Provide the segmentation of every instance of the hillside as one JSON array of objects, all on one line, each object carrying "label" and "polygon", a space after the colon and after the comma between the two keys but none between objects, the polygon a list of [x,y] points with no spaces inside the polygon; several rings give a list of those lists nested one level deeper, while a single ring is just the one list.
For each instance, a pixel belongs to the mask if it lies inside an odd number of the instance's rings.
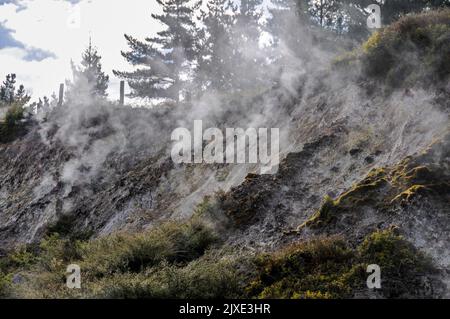
[{"label": "hillside", "polygon": [[[450,11],[440,11],[406,17],[374,35],[357,50],[337,56],[323,53],[318,65],[296,61],[286,78],[269,89],[228,95],[207,94],[193,101],[147,109],[135,109],[88,102],[53,110],[43,119],[30,120],[26,125],[26,132],[0,146],[0,295],[37,298],[66,297],[245,298],[377,298],[449,297],[450,287],[450,128],[449,124],[450,70]],[[193,120],[203,119],[204,127],[277,127],[281,129],[281,160],[278,172],[272,175],[258,175],[259,165],[208,164],[175,164],[171,158],[171,132],[178,127],[192,128]],[[81,291],[67,291],[60,284],[68,263],[79,263],[86,277]],[[383,287],[375,292],[365,289],[368,264],[380,264],[383,276]]]}]

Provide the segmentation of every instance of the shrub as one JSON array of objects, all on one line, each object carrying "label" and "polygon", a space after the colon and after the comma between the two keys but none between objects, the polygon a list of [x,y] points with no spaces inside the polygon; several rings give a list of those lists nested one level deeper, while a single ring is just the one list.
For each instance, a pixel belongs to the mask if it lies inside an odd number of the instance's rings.
[{"label": "shrub", "polygon": [[22,105],[17,103],[15,103],[11,105],[6,113],[5,118],[5,123],[7,127],[11,128],[17,125],[24,117],[24,109]]},{"label": "shrub", "polygon": [[418,251],[401,237],[395,234],[393,229],[371,233],[356,249],[347,244],[343,239],[336,237],[297,243],[276,253],[264,255],[259,258],[257,275],[246,289],[250,297],[267,298],[293,298],[297,299],[318,298],[322,299],[335,298],[349,298],[362,291],[369,293],[366,286],[367,275],[366,271],[368,264],[378,264],[382,270],[382,288],[380,292],[383,297],[393,298],[404,297],[423,297],[427,295],[426,283],[422,282],[423,277],[432,274],[434,270],[428,258]]},{"label": "shrub", "polygon": [[418,82],[422,84],[435,83],[444,80],[450,75],[450,62],[448,58],[450,51],[450,10],[443,10],[407,16],[383,30],[372,35],[363,46],[363,52],[361,59],[365,75],[385,81],[391,87],[411,86]]},{"label": "shrub", "polygon": [[348,296],[350,292],[350,288],[343,281],[343,276],[350,268],[355,257],[355,253],[347,247],[344,241],[338,238],[330,238],[326,239],[318,239],[307,242],[303,242],[295,244],[277,253],[261,256],[258,262],[259,268],[258,276],[250,285],[247,289],[250,296],[273,299],[283,298],[305,298],[309,296],[326,296],[332,298]]},{"label": "shrub", "polygon": [[422,280],[425,275],[433,272],[432,264],[429,258],[418,252],[412,244],[404,240],[401,236],[397,235],[391,230],[385,230],[376,232],[367,237],[358,249],[362,262],[370,264],[376,264],[380,266],[382,270],[382,290],[385,297],[394,298],[422,295],[424,293]]}]

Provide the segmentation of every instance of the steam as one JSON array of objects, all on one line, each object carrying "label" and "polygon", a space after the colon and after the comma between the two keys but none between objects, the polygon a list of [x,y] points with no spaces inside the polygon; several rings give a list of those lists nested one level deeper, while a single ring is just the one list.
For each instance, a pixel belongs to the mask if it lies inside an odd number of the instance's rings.
[{"label": "steam", "polygon": [[[258,87],[252,86],[236,92],[219,92],[210,90],[194,96],[191,101],[173,105],[166,103],[145,109],[123,108],[106,101],[92,98],[87,83],[70,93],[64,106],[50,112],[41,123],[40,133],[44,143],[50,147],[58,146],[67,152],[67,157],[59,163],[52,177],[44,178],[37,194],[46,194],[53,180],[63,185],[62,200],[68,199],[72,191],[81,187],[88,193],[93,191],[92,186],[115,178],[119,174],[117,161],[129,161],[131,166],[149,158],[169,158],[172,146],[170,139],[173,130],[180,127],[192,129],[195,121],[203,121],[204,128],[243,128],[280,128],[280,159],[290,153],[302,151],[304,144],[333,132],[331,128],[339,127],[348,132],[342,143],[349,148],[365,148],[372,152],[383,151],[382,155],[376,158],[371,167],[389,165],[409,155],[419,152],[435,138],[445,133],[448,128],[448,117],[435,106],[435,94],[423,89],[412,89],[413,96],[407,95],[402,91],[395,92],[389,96],[371,96],[351,79],[359,70],[331,71],[331,60],[344,49],[339,48],[339,41],[330,40],[328,34],[318,39],[318,32],[305,27],[293,14],[286,13],[283,36],[272,47],[262,47],[259,40],[246,42],[244,49],[246,63],[240,63],[238,71],[235,65],[224,65],[230,71],[245,75],[249,81],[263,74],[264,79]],[[150,191],[157,193],[171,192],[176,199],[167,209],[172,212],[174,217],[189,217],[202,198],[219,190],[227,190],[242,183],[248,173],[260,170],[260,164],[229,165],[219,170],[226,178],[217,178],[218,169],[210,165],[202,164],[194,167],[189,178],[182,177],[187,174],[184,165],[175,165],[174,169],[166,174],[164,184]],[[360,172],[355,172],[351,180],[343,182],[342,188],[362,177]],[[236,26],[233,34],[242,34],[246,31]],[[322,160],[332,165],[332,159],[335,153]],[[351,164],[343,162],[342,166],[349,171]],[[72,205],[63,206],[70,212]],[[185,87],[183,91],[190,91],[192,87]]]}]

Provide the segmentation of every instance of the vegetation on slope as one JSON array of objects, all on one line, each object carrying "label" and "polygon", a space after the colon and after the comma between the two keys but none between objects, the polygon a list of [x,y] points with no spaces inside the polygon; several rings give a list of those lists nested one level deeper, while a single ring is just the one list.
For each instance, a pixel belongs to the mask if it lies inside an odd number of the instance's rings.
[{"label": "vegetation on slope", "polygon": [[[383,297],[394,297],[422,296],[421,278],[434,271],[428,259],[392,230],[375,232],[366,238],[358,247],[354,248],[339,237],[322,238],[293,244],[276,252],[258,254],[238,252],[221,244],[212,228],[197,220],[186,223],[168,223],[142,234],[119,234],[90,241],[72,241],[60,238],[57,234],[48,237],[38,245],[19,248],[0,260],[0,297],[55,298],[197,298],[205,299],[216,298],[345,298],[356,296],[362,292],[368,293],[366,285],[366,269],[368,264],[378,263],[383,269],[382,288],[379,292]],[[70,264],[78,264],[82,271],[82,289],[69,290],[66,286],[66,267]]]},{"label": "vegetation on slope", "polygon": [[[318,238],[292,244],[275,252],[257,253],[239,252],[223,245],[216,228],[209,227],[201,219],[210,213],[220,217],[222,207],[237,224],[247,222],[257,209],[256,203],[267,196],[269,189],[250,194],[251,199],[232,206],[234,199],[250,198],[238,194],[231,200],[219,195],[219,204],[203,203],[190,222],[169,222],[144,233],[136,234],[123,233],[88,241],[84,236],[65,238],[56,233],[71,227],[71,220],[55,225],[42,243],[18,248],[0,259],[0,297],[62,298],[66,297],[163,298],[347,298],[369,293],[366,286],[367,264],[379,264],[382,270],[382,286],[378,296],[392,298],[429,296],[423,286],[422,278],[434,272],[431,262],[392,229],[376,231],[355,245],[339,237]],[[431,164],[427,159],[434,156],[432,149],[417,159],[407,158],[395,167],[374,170],[361,182],[337,199],[327,198],[324,205],[303,227],[319,227],[332,223],[341,212],[350,212],[355,206],[370,205],[385,208],[397,203],[409,203],[416,195],[449,196],[449,185],[447,177],[440,168]],[[410,47],[399,47],[399,38],[406,37],[411,48],[419,45],[424,68],[431,68],[432,73],[418,72],[422,81],[428,80],[427,74],[435,74],[440,81],[448,75],[448,59],[442,59],[441,52],[448,53],[445,41],[448,37],[448,10],[419,16],[408,17],[372,37],[365,45],[361,60],[368,74],[379,79],[411,78],[415,71],[397,65],[395,50],[406,50]],[[79,264],[82,271],[82,290],[69,290],[65,285],[67,264]],[[10,123],[20,121],[20,109],[11,113]],[[250,176],[245,183],[257,183],[256,178]]]},{"label": "vegetation on slope", "polygon": [[374,33],[362,46],[361,50],[352,52],[340,57],[334,62],[337,67],[348,67],[360,64],[364,75],[386,84],[390,89],[399,88],[409,88],[419,84],[427,86],[432,85],[440,86],[450,76],[450,9],[443,10],[405,16],[398,21],[380,31]]},{"label": "vegetation on slope", "polygon": [[383,297],[394,298],[411,296],[411,291],[417,291],[420,287],[421,274],[425,274],[433,271],[430,261],[420,253],[410,244],[397,235],[393,229],[383,231],[378,231],[368,236],[358,247],[354,248],[338,237],[325,238],[294,244],[276,253],[263,256],[258,260],[259,269],[257,278],[253,281],[248,289],[250,295],[255,295],[260,298],[298,298],[302,299],[319,298],[350,298],[360,295],[367,295],[369,292],[366,285],[367,273],[367,265],[376,264],[382,268],[382,287],[379,292]]},{"label": "vegetation on slope", "polygon": [[5,81],[0,86],[0,143],[9,142],[23,132],[24,126],[22,122],[24,118],[25,112],[24,106],[29,102],[30,98],[26,93],[23,84],[16,91],[16,75],[14,74],[7,75]]}]

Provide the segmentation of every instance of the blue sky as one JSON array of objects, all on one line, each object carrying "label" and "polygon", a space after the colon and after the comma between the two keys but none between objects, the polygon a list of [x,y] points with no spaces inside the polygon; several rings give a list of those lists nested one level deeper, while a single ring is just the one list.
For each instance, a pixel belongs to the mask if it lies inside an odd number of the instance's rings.
[{"label": "blue sky", "polygon": [[7,73],[17,73],[18,83],[23,83],[35,99],[41,96],[49,95],[58,90],[58,85],[71,77],[70,61],[79,62],[81,54],[88,43],[90,35],[103,58],[104,70],[111,76],[110,93],[111,98],[115,98],[118,94],[119,87],[118,80],[112,76],[112,69],[126,70],[131,68],[120,54],[120,50],[128,50],[123,34],[128,33],[141,39],[154,34],[161,27],[151,19],[151,13],[160,11],[154,0],[0,0],[0,79],[3,80]]}]

